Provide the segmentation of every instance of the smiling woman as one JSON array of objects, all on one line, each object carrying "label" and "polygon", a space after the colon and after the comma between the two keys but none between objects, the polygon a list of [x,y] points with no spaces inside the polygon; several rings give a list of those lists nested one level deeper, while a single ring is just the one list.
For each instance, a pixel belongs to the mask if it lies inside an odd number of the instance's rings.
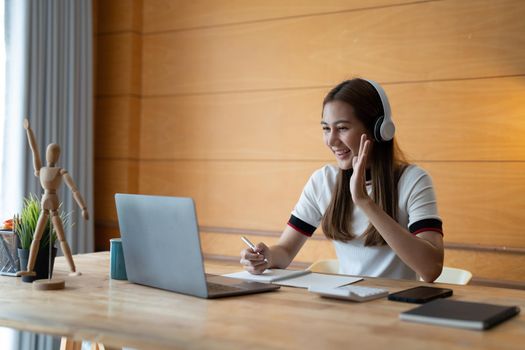
[{"label": "smiling woman", "polygon": [[329,91],[323,102],[322,119],[324,142],[334,155],[337,165],[327,165],[318,170],[310,177],[283,233],[275,246],[269,247],[260,242],[255,249],[246,249],[241,252],[241,262],[250,273],[258,274],[270,267],[286,268],[320,224],[326,237],[332,241],[339,261],[339,273],[353,275],[410,279],[416,279],[419,274],[425,281],[434,281],[441,272],[443,264],[443,243],[442,223],[439,215],[431,178],[423,169],[406,162],[397,147],[394,138],[395,128],[390,115],[390,106],[386,94],[380,85],[372,81],[356,78],[339,84]]}]

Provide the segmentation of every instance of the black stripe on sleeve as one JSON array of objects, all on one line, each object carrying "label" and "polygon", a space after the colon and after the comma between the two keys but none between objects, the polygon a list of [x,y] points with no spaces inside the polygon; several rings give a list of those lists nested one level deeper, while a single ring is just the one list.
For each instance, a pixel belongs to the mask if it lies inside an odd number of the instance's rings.
[{"label": "black stripe on sleeve", "polygon": [[287,224],[299,232],[309,237],[311,237],[316,229],[316,227],[309,224],[296,217],[292,214]]},{"label": "black stripe on sleeve", "polygon": [[409,231],[413,234],[415,235],[422,232],[427,231],[432,231],[437,232],[443,235],[442,223],[441,220],[437,219],[424,219],[414,223],[409,226]]}]

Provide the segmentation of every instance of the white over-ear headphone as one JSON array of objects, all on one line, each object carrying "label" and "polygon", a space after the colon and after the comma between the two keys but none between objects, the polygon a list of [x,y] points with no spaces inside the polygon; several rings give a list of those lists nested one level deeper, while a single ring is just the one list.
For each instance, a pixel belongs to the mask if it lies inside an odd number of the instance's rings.
[{"label": "white over-ear headphone", "polygon": [[377,142],[383,142],[392,140],[394,136],[395,132],[395,126],[392,120],[391,114],[391,110],[388,98],[384,90],[379,84],[372,80],[364,79],[372,85],[378,93],[380,97],[383,107],[384,115],[380,116],[376,121],[374,129],[374,136]]}]

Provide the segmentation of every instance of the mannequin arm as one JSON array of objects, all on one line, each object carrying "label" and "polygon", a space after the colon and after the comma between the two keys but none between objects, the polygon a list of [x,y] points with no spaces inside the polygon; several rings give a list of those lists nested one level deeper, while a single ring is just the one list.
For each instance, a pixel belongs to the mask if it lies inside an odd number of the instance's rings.
[{"label": "mannequin arm", "polygon": [[30,147],[32,151],[33,157],[33,163],[35,172],[34,173],[36,177],[39,177],[39,172],[42,166],[40,155],[34,134],[30,126],[29,121],[30,120],[26,119],[24,121],[24,128],[26,129],[26,133]]},{"label": "mannequin arm", "polygon": [[63,177],[64,181],[66,184],[71,190],[73,194],[73,196],[78,205],[82,210],[82,215],[85,220],[89,220],[89,214],[87,208],[87,206],[82,196],[78,190],[73,180],[69,174],[65,169],[60,169],[60,173]]}]

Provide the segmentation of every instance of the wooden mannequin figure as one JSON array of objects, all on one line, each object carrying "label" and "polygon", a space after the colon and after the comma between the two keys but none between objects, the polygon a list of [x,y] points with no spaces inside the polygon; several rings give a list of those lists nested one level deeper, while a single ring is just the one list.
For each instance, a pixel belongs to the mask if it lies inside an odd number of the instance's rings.
[{"label": "wooden mannequin figure", "polygon": [[[42,166],[40,155],[34,134],[27,119],[24,119],[24,126],[33,155],[33,163],[35,172],[35,176],[40,178],[41,185],[44,190],[41,202],[41,212],[37,224],[33,240],[30,249],[27,271],[19,271],[16,275],[21,276],[27,275],[30,276],[35,276],[34,266],[38,252],[41,238],[50,215],[52,224],[55,230],[63,252],[71,271],[70,276],[77,276],[81,274],[76,271],[70,248],[66,240],[62,221],[59,214],[59,200],[57,192],[63,178],[65,183],[69,187],[73,194],[74,199],[82,210],[82,216],[85,220],[89,219],[87,207],[73,180],[66,170],[56,166],[60,155],[60,146],[54,143],[48,144],[46,155],[47,166]],[[41,289],[55,289],[60,288],[55,286]],[[63,289],[64,282],[60,281]]]}]

